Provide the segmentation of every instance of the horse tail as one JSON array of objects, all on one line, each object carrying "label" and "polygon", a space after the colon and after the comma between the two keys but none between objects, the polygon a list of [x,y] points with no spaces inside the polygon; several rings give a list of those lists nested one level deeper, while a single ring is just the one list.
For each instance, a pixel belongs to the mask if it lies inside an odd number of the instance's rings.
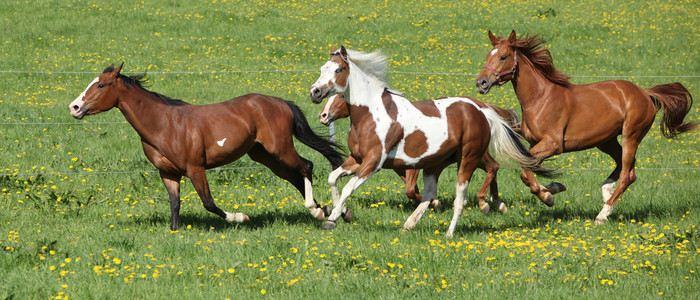
[{"label": "horse tail", "polygon": [[491,128],[491,139],[490,144],[491,152],[499,156],[506,156],[518,164],[524,169],[532,171],[541,176],[548,178],[552,178],[558,175],[554,170],[544,168],[540,165],[542,160],[535,157],[530,154],[525,146],[520,140],[521,138],[510,126],[508,122],[501,117],[494,109],[486,108],[481,110],[486,117]]},{"label": "horse tail", "polygon": [[508,126],[512,129],[518,134],[522,134],[521,127],[520,119],[517,112],[511,109],[507,110],[499,107],[490,103],[482,102],[486,108],[490,108],[494,110],[499,116],[507,122]]},{"label": "horse tail", "polygon": [[345,159],[344,155],[336,149],[343,149],[333,142],[330,141],[328,137],[320,136],[313,131],[307,121],[306,117],[298,106],[289,101],[284,101],[291,109],[293,116],[293,122],[294,126],[292,131],[294,135],[299,141],[322,154],[331,164],[333,170],[341,166]]},{"label": "horse tail", "polygon": [[698,126],[698,122],[684,122],[684,119],[691,109],[693,100],[689,91],[679,82],[660,85],[644,90],[649,96],[657,109],[663,108],[663,115],[661,123],[661,131],[664,136],[670,139],[675,137],[679,134],[693,129]]}]

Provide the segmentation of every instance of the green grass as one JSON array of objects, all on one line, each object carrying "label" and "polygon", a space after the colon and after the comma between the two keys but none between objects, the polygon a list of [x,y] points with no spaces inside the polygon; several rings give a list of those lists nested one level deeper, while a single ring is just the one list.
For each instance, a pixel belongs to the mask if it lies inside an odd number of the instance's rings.
[{"label": "green grass", "polygon": [[[185,298],[298,297],[425,298],[429,297],[564,298],[648,298],[655,297],[698,298],[700,196],[700,130],[685,134],[674,140],[665,140],[656,124],[643,141],[637,156],[638,178],[619,202],[608,225],[596,227],[591,222],[602,206],[599,187],[615,164],[598,150],[562,154],[549,164],[562,170],[567,191],[556,196],[556,207],[546,208],[521,184],[517,170],[503,168],[499,174],[499,187],[510,213],[482,215],[476,207],[475,193],[485,175],[478,171],[469,190],[469,204],[453,238],[443,236],[450,220],[456,169],[448,168],[441,177],[438,195],[445,208],[428,212],[412,232],[399,230],[414,207],[403,195],[403,183],[390,171],[381,171],[356,191],[347,203],[357,216],[352,224],[341,223],[335,231],[323,231],[304,207],[302,197],[287,183],[245,158],[226,167],[243,169],[208,171],[212,193],[222,210],[243,212],[251,216],[251,223],[233,226],[205,211],[187,179],[183,180],[181,231],[170,232],[167,194],[154,168],[143,155],[138,137],[117,109],[78,121],[70,117],[67,106],[108,64],[124,62],[125,74],[149,73],[151,90],[195,104],[215,103],[254,91],[293,100],[312,118],[320,109],[306,95],[333,45],[371,52],[380,48],[391,57],[392,71],[430,74],[392,73],[391,83],[413,100],[453,95],[477,95],[472,75],[479,72],[490,47],[486,33],[490,29],[501,37],[514,29],[519,33],[541,33],[558,67],[579,83],[625,78],[644,88],[679,80],[697,97],[700,93],[698,2],[659,1],[411,2],[348,1],[344,2],[188,1],[76,1],[8,1],[0,3],[0,26],[6,29],[0,41],[0,135],[4,142],[0,147],[0,298]],[[328,164],[309,148],[299,144],[300,154],[316,162],[314,194],[319,201],[329,205]],[[507,85],[478,98],[509,109],[519,107],[511,86]],[[347,119],[337,123],[339,141],[346,137]],[[700,107],[696,104],[686,120],[700,121]]]}]

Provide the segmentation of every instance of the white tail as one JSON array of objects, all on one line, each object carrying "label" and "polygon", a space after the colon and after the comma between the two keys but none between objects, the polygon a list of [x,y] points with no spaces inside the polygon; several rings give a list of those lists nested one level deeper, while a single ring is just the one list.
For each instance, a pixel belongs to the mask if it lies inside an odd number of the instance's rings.
[{"label": "white tail", "polygon": [[482,108],[481,111],[485,116],[491,128],[490,152],[497,156],[504,156],[512,160],[522,167],[522,168],[535,171],[540,169],[539,165],[540,161],[536,158],[529,154],[526,147],[520,142],[520,136],[512,130],[508,123],[491,108]]}]

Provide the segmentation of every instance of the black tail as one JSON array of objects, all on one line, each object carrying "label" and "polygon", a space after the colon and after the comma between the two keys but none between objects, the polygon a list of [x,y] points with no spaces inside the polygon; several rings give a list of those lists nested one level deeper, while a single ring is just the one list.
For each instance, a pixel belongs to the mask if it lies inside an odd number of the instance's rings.
[{"label": "black tail", "polygon": [[542,167],[541,164],[544,160],[539,160],[535,157],[531,155],[525,145],[520,142],[520,137],[511,127],[504,126],[508,134],[509,138],[515,141],[517,149],[522,155],[533,160],[537,160],[537,164],[532,166],[524,167],[529,170],[540,176],[551,179],[559,177],[562,173],[557,170]]},{"label": "black tail", "polygon": [[328,137],[323,137],[316,134],[311,128],[307,121],[306,117],[298,106],[289,101],[285,101],[292,111],[294,120],[293,134],[301,142],[322,154],[330,163],[333,170],[339,167],[345,160],[345,155],[337,150],[342,148],[336,144],[330,141]]}]

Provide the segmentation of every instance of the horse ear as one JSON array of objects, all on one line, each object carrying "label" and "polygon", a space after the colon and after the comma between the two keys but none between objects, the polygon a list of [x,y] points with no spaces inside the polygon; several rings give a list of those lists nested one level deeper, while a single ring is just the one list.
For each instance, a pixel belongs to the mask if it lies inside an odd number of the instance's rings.
[{"label": "horse ear", "polygon": [[334,46],[332,46],[330,53],[334,53],[338,51],[336,47]]},{"label": "horse ear", "polygon": [[489,29],[488,34],[489,38],[492,45],[492,46],[496,46],[496,45],[498,41],[498,39]]},{"label": "horse ear", "polygon": [[121,73],[120,72],[122,68],[124,63],[122,62],[119,67],[114,70],[114,71],[117,75]]},{"label": "horse ear", "polygon": [[515,43],[516,39],[516,34],[514,30],[513,29],[508,39],[509,44],[511,44]]},{"label": "horse ear", "polygon": [[341,56],[341,58],[346,61],[347,61],[348,57],[348,55],[346,49],[345,50],[344,46],[341,46],[340,52]]}]

